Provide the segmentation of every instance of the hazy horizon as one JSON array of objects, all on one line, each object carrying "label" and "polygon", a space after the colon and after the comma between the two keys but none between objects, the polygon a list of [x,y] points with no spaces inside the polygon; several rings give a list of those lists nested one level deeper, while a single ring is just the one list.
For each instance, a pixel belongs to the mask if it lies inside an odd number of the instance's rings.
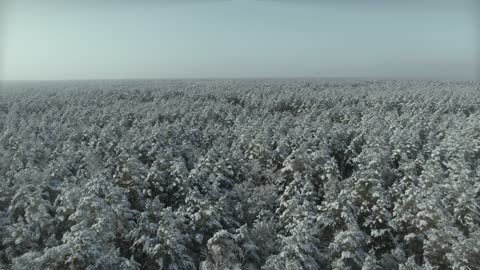
[{"label": "hazy horizon", "polygon": [[277,81],[293,81],[297,80],[302,81],[363,81],[367,82],[372,81],[414,81],[423,82],[421,81],[455,82],[480,81],[480,78],[476,77],[470,78],[453,78],[413,77],[307,77],[309,76],[301,77],[302,76],[292,77],[284,76],[282,77],[164,77],[150,78],[146,77],[142,78],[129,78],[125,77],[119,78],[94,78],[50,79],[0,79],[0,83],[44,82],[84,82],[107,81],[184,81],[230,81],[228,80],[237,81],[247,81],[251,80],[254,81],[261,80],[270,81],[268,80]]},{"label": "hazy horizon", "polygon": [[71,1],[48,1],[40,3],[26,0],[0,2],[0,81],[115,80],[120,79],[145,80],[208,79],[380,79],[477,80],[479,57],[478,39],[479,25],[477,4],[472,0],[448,1],[425,0],[421,1],[406,0],[401,3],[389,0],[381,2],[367,1],[361,3],[305,0],[292,3],[280,0],[263,1],[245,0],[223,1],[219,0],[189,1],[85,1],[78,3]]}]

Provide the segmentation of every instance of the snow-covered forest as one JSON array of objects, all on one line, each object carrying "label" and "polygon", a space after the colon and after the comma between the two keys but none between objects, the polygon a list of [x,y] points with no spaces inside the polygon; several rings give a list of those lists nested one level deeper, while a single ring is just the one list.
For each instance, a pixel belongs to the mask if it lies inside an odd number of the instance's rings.
[{"label": "snow-covered forest", "polygon": [[480,269],[480,84],[475,82],[397,81],[200,80],[196,81],[120,81],[5,83],[0,97],[0,269],[157,269],[172,270],[195,269],[209,270],[384,269]]}]

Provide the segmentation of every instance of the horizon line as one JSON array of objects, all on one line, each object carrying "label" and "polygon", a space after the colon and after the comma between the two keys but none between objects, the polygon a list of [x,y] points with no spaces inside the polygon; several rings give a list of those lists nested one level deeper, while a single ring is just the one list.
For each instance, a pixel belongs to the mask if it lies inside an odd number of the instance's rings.
[{"label": "horizon line", "polygon": [[353,80],[376,81],[450,81],[480,81],[480,78],[446,78],[424,77],[391,77],[383,76],[385,77],[355,76],[303,76],[281,77],[270,76],[260,77],[251,77],[245,76],[247,77],[163,77],[151,78],[147,77],[143,78],[82,78],[60,79],[0,79],[0,83],[17,82],[64,82],[85,81],[83,82],[92,81],[179,81],[183,80],[187,81],[202,80],[280,80]]}]

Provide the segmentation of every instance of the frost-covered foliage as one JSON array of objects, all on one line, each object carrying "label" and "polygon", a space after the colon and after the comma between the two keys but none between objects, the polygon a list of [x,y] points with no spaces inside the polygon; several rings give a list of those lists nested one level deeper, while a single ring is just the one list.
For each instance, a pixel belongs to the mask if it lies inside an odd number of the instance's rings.
[{"label": "frost-covered foliage", "polygon": [[347,81],[106,81],[100,82],[8,83],[0,94],[0,269],[159,269],[172,270],[195,269],[265,270],[298,269],[480,269],[480,86],[477,82]]}]

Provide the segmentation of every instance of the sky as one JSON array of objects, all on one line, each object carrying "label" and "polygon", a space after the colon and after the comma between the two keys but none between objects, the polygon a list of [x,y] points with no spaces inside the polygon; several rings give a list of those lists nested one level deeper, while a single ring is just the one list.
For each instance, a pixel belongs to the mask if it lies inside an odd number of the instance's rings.
[{"label": "sky", "polygon": [[480,58],[479,40],[480,24],[480,11],[474,0],[382,0],[344,1],[324,0],[264,0],[166,0],[152,1],[100,0],[68,1],[0,0],[0,80],[45,80],[173,78],[290,78],[294,77],[327,78],[368,78],[469,80],[478,78]]}]

